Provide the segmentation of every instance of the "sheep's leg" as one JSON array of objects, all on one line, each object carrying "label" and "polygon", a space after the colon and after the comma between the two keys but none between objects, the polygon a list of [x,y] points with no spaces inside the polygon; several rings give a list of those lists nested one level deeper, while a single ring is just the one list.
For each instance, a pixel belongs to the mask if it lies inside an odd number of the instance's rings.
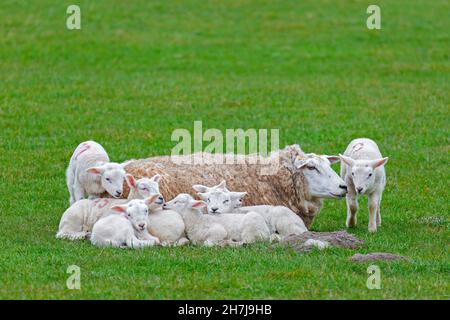
[{"label": "sheep's leg", "polygon": [[371,232],[376,232],[377,230],[377,216],[379,208],[379,196],[376,194],[370,194],[368,198],[369,218],[368,231]]},{"label": "sheep's leg", "polygon": [[75,240],[82,240],[87,239],[88,235],[90,235],[90,233],[85,231],[77,232],[66,232],[62,231],[57,233],[56,238],[62,239]]},{"label": "sheep's leg", "polygon": [[75,182],[74,187],[74,200],[75,202],[85,198],[85,193],[83,187],[77,182]]},{"label": "sheep's leg", "polygon": [[137,238],[133,235],[134,236],[129,237],[126,242],[127,246],[131,248],[142,248],[150,246],[154,246],[156,242],[153,240],[141,240]]},{"label": "sheep's leg", "polygon": [[381,226],[381,214],[380,210],[381,206],[381,196],[380,194],[380,198],[379,198],[377,211],[376,222],[377,226]]},{"label": "sheep's leg", "polygon": [[349,190],[349,191],[346,197],[347,207],[347,216],[346,225],[348,228],[355,227],[357,223],[357,213],[358,209],[359,209],[357,196],[355,192]]},{"label": "sheep's leg", "polygon": [[181,246],[185,245],[189,243],[189,240],[187,238],[183,237],[179,239],[174,243],[174,246]]}]

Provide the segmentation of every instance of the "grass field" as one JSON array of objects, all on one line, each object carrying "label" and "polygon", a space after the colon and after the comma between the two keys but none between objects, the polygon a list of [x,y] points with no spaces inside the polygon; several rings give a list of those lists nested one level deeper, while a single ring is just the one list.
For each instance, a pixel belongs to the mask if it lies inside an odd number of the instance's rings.
[{"label": "grass field", "polygon": [[[0,299],[49,298],[53,299],[110,298],[166,299],[175,298],[354,299],[405,298],[450,299],[449,210],[450,24],[448,0],[375,1],[381,8],[382,30],[367,30],[366,23],[368,1],[255,1],[76,1],[81,6],[82,28],[79,32],[66,30],[66,7],[75,1],[44,1],[20,2],[4,0],[0,6],[0,180]],[[175,143],[169,139],[175,128],[192,129],[194,120],[203,120],[203,128],[280,128],[280,145],[299,143],[305,151],[332,154],[343,152],[351,139],[365,135],[377,141],[384,155],[391,157],[387,167],[388,183],[382,203],[383,226],[376,234],[367,234],[367,201],[362,201],[358,227],[350,231],[365,241],[364,249],[355,251],[334,249],[302,255],[291,250],[259,244],[250,247],[221,249],[196,247],[160,248],[138,251],[95,248],[87,242],[56,241],[55,236],[60,217],[69,204],[64,171],[78,142],[93,139],[104,145],[113,161],[168,154]],[[378,263],[381,270],[381,290],[368,290],[366,286],[368,264],[354,264],[348,260],[355,252],[385,251],[410,257],[412,262]],[[345,229],[345,201],[327,201],[312,228],[318,232]],[[67,290],[68,265],[78,265],[81,269],[81,290]]]}]

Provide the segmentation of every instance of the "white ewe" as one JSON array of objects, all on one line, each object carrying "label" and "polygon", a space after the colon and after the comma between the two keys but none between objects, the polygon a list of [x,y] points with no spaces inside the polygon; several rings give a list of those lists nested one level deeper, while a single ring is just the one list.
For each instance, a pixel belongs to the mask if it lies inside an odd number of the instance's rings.
[{"label": "white ewe", "polygon": [[[307,229],[301,218],[288,208],[283,206],[262,205],[241,207],[241,198],[247,194],[244,192],[235,192],[225,191],[226,189],[215,186],[211,190],[216,190],[202,193],[198,193],[199,197],[207,202],[207,208],[208,214],[237,213],[257,212],[263,217],[270,230],[271,234],[277,233],[281,236],[287,236],[293,234],[297,235],[307,231]],[[225,188],[225,181],[222,181],[220,185]]]},{"label": "white ewe", "polygon": [[180,194],[164,205],[164,209],[170,209],[179,212],[182,216],[185,224],[187,236],[194,244],[203,244],[209,246],[224,244],[237,245],[259,241],[269,240],[270,235],[269,230],[262,216],[255,212],[251,212],[244,215],[240,214],[232,214],[216,216],[212,215],[205,215],[200,210],[206,206],[204,201],[194,200],[189,194]]},{"label": "white ewe", "polygon": [[159,244],[159,239],[149,234],[147,229],[148,213],[148,208],[158,197],[158,195],[154,195],[148,199],[142,200],[138,199],[132,200],[126,204],[112,206],[111,210],[118,212],[122,214],[113,214],[103,218],[94,224],[91,239],[91,244],[98,246],[108,246],[126,248],[140,248]]},{"label": "white ewe", "polygon": [[121,198],[123,191],[123,183],[125,176],[125,172],[121,164],[110,162],[108,155],[103,147],[99,144],[93,141],[87,141],[82,143],[75,149],[66,172],[67,184],[70,195],[70,205],[86,197],[95,198],[106,191],[115,198]]},{"label": "white ewe", "polygon": [[381,217],[380,208],[382,196],[386,183],[386,178],[384,166],[388,161],[387,157],[383,158],[377,145],[373,140],[365,138],[352,140],[348,146],[343,155],[340,155],[341,160],[341,176],[346,182],[348,186],[347,203],[347,219],[346,223],[347,227],[355,227],[357,222],[358,200],[358,195],[368,195],[369,218],[368,232],[376,232],[377,226],[381,226]]}]

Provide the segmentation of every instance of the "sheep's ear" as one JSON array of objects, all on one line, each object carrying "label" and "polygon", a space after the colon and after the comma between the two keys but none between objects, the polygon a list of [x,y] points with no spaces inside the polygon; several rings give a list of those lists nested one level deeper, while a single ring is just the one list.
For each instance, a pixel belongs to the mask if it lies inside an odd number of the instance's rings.
[{"label": "sheep's ear", "polygon": [[192,186],[194,190],[198,192],[199,193],[203,193],[208,191],[209,189],[209,188],[203,185],[197,184],[196,184]]},{"label": "sheep's ear", "polygon": [[100,166],[101,167],[93,167],[86,169],[86,171],[92,174],[96,174],[98,175],[102,174],[105,170],[104,168]]},{"label": "sheep's ear", "polygon": [[159,174],[157,174],[153,176],[150,180],[155,182],[158,183],[159,183],[160,180],[162,176]]},{"label": "sheep's ear", "polygon": [[198,195],[200,199],[205,200],[206,200],[208,196],[207,197],[207,193],[202,193],[200,192],[196,195]]},{"label": "sheep's ear", "polygon": [[298,169],[299,169],[306,165],[308,161],[308,159],[298,158],[298,157],[294,159],[294,167]]},{"label": "sheep's ear", "polygon": [[123,168],[124,168],[128,165],[134,161],[136,160],[128,160],[124,162],[119,165]]},{"label": "sheep's ear", "polygon": [[130,188],[136,189],[137,188],[136,183],[136,181],[134,177],[130,174],[126,174],[126,178],[127,184],[128,184]]},{"label": "sheep's ear", "polygon": [[161,194],[154,194],[144,200],[145,204],[148,206],[149,206],[155,202],[160,195]]},{"label": "sheep's ear", "polygon": [[127,212],[126,211],[127,206],[125,205],[116,205],[112,207],[111,206],[111,210],[121,213]]},{"label": "sheep's ear", "polygon": [[351,167],[353,167],[355,162],[352,158],[339,154],[339,156],[342,161],[343,162],[347,165]]},{"label": "sheep's ear", "polygon": [[336,163],[340,161],[340,157],[338,156],[330,156],[326,155],[325,157],[329,160],[327,161],[330,161],[330,164],[332,164]]},{"label": "sheep's ear", "polygon": [[193,202],[192,200],[191,207],[195,209],[200,209],[206,206],[206,203],[204,201],[198,200],[194,200]]},{"label": "sheep's ear", "polygon": [[374,169],[378,167],[386,164],[389,158],[387,157],[379,159],[377,159],[372,161],[370,164],[372,167]]},{"label": "sheep's ear", "polygon": [[233,200],[237,199],[239,200],[246,196],[247,194],[247,192],[230,192],[230,196]]},{"label": "sheep's ear", "polygon": [[226,189],[226,182],[227,181],[223,180],[214,188],[221,189]]}]

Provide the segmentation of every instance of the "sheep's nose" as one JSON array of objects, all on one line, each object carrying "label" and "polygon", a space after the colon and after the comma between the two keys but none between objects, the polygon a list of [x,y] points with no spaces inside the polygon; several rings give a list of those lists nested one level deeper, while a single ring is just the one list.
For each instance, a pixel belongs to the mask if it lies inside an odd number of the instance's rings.
[{"label": "sheep's nose", "polygon": [[122,192],[118,191],[116,191],[116,196],[119,197],[122,195]]},{"label": "sheep's nose", "polygon": [[141,229],[144,229],[145,228],[145,224],[143,223],[142,223],[138,225]]},{"label": "sheep's nose", "polygon": [[362,187],[358,187],[357,190],[358,193],[362,193],[363,189]]},{"label": "sheep's nose", "polygon": [[347,191],[347,186],[345,185],[339,185],[339,188],[343,189]]},{"label": "sheep's nose", "polygon": [[218,209],[219,208],[211,208],[212,212],[216,212]]}]

